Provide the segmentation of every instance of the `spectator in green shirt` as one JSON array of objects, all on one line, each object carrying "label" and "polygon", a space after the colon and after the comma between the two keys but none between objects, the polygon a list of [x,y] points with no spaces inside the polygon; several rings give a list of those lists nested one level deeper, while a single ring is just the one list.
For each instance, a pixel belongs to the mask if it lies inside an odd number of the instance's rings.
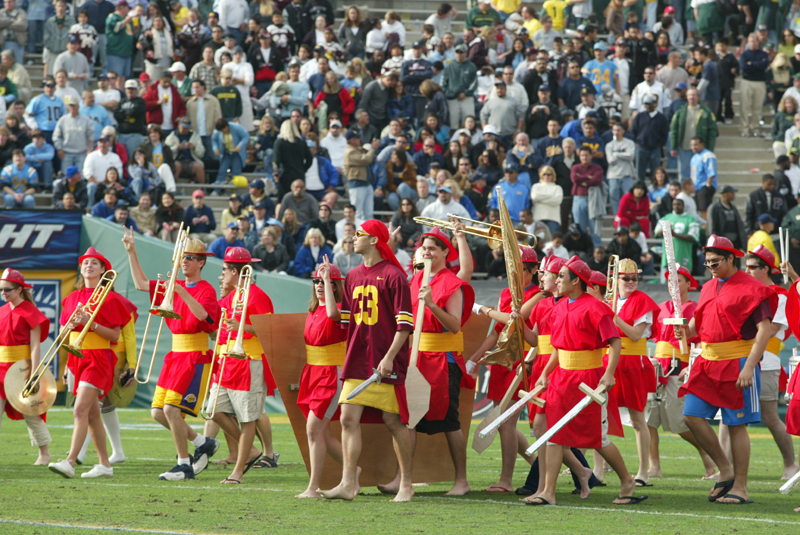
[{"label": "spectator in green shirt", "polygon": [[[663,235],[662,225],[662,221],[669,221],[672,225],[673,245],[675,256],[675,261],[686,268],[691,272],[693,267],[694,262],[693,253],[694,245],[698,243],[700,239],[700,227],[695,217],[684,212],[684,202],[680,199],[675,198],[672,202],[673,212],[662,217],[656,226],[655,235],[659,236]],[[667,268],[667,261],[666,254],[662,254],[661,265],[662,271]]]},{"label": "spectator in green shirt", "polygon": [[125,0],[119,0],[113,13],[107,18],[105,31],[107,38],[106,46],[107,66],[105,73],[110,71],[117,72],[123,83],[125,79],[131,77],[131,60],[134,50],[133,23],[133,15],[128,4]]},{"label": "spectator in green shirt", "polygon": [[487,0],[479,0],[477,5],[469,10],[466,17],[465,26],[467,28],[478,28],[486,26],[494,26],[501,23],[501,18],[499,14],[495,9],[491,7],[491,3]]},{"label": "spectator in green shirt", "polygon": [[211,90],[211,94],[219,100],[222,114],[225,119],[232,121],[242,115],[243,108],[242,101],[239,91],[232,84],[232,71],[227,68],[223,68],[220,74],[220,79],[221,85],[216,86]]}]

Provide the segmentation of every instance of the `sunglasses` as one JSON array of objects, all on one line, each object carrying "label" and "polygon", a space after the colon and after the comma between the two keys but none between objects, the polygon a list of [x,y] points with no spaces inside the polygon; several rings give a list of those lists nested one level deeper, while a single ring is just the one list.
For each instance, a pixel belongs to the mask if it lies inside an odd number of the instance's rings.
[{"label": "sunglasses", "polygon": [[746,269],[749,270],[756,270],[761,268],[761,266],[757,265],[746,265]]},{"label": "sunglasses", "polygon": [[0,288],[0,293],[10,293],[16,289],[17,288]]},{"label": "sunglasses", "polygon": [[357,230],[355,234],[356,239],[357,238],[364,237],[371,237],[370,235],[362,230]]},{"label": "sunglasses", "polygon": [[321,279],[312,279],[312,284],[315,285],[322,284],[325,282]]},{"label": "sunglasses", "polygon": [[195,255],[185,254],[184,257],[184,259],[191,261],[193,261],[198,260],[199,256]]},{"label": "sunglasses", "polygon": [[627,276],[623,275],[619,277],[620,280],[626,282],[638,282],[640,277],[636,276]]},{"label": "sunglasses", "polygon": [[714,262],[707,262],[703,264],[706,267],[710,269],[714,269],[718,267],[722,262],[721,259],[720,261]]}]

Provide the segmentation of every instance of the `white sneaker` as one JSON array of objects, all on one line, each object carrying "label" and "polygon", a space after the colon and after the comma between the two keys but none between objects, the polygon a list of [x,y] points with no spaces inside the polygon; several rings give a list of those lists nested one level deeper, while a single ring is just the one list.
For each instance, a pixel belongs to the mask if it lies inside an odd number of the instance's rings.
[{"label": "white sneaker", "polygon": [[117,455],[115,452],[109,459],[110,464],[114,464],[126,462],[126,458],[124,454]]},{"label": "white sneaker", "polygon": [[81,478],[108,478],[113,477],[113,468],[109,467],[100,464],[96,464],[90,471],[81,474]]},{"label": "white sneaker", "polygon": [[48,466],[51,471],[60,475],[65,478],[69,479],[74,478],[75,474],[75,468],[70,464],[68,460],[63,460],[56,463],[50,463]]}]

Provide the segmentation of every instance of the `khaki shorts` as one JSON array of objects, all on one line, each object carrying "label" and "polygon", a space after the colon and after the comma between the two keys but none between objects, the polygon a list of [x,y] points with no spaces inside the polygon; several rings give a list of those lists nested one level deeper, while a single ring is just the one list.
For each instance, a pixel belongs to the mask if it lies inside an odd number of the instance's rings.
[{"label": "khaki shorts", "polygon": [[216,404],[216,413],[234,414],[241,424],[259,420],[264,413],[266,394],[263,372],[263,362],[256,360],[250,360],[251,389],[247,391],[237,390],[221,387],[216,383],[212,385],[209,401],[212,405],[208,410],[213,410],[213,404],[218,390],[220,396]]},{"label": "khaki shorts", "polygon": [[664,431],[679,434],[690,431],[684,421],[683,412],[685,397],[678,397],[677,394],[681,384],[677,376],[670,376],[664,390],[664,399],[658,404],[658,408],[651,411],[647,421],[647,425],[655,429],[662,427]]},{"label": "khaki shorts", "polygon": [[779,400],[779,384],[780,370],[771,370],[767,371],[761,370],[761,389],[759,395],[759,400],[762,402],[770,401],[770,402]]}]

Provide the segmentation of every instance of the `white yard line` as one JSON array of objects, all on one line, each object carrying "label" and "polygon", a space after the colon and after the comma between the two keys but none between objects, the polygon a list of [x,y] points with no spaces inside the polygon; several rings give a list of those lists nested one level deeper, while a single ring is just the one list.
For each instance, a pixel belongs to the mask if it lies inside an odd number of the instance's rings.
[{"label": "white yard line", "polygon": [[138,528],[132,528],[105,526],[99,526],[72,524],[49,522],[43,522],[0,518],[0,524],[9,524],[37,526],[52,528],[62,528],[86,530],[105,531],[139,533],[155,534],[174,535],[216,535],[216,534],[196,532],[197,531],[176,531]]}]

